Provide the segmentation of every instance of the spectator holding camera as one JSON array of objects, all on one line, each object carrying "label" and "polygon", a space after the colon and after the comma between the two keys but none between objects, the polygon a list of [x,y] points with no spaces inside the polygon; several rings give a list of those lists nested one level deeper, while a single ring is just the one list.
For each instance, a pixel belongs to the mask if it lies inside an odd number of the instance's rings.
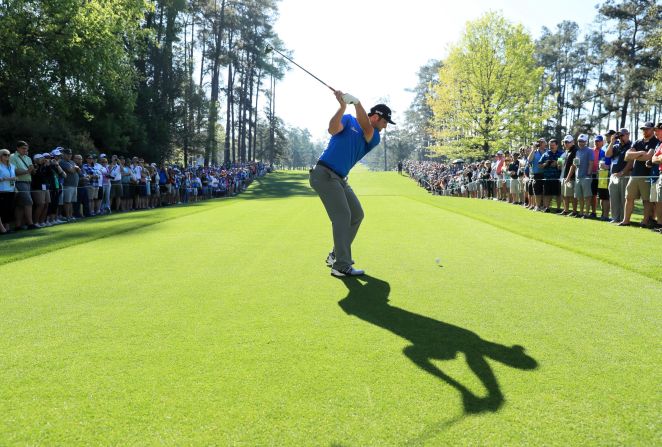
[{"label": "spectator holding camera", "polygon": [[543,203],[543,188],[544,178],[543,167],[540,166],[540,161],[546,149],[546,141],[541,138],[534,144],[534,148],[528,156],[528,160],[530,167],[530,173],[532,180],[533,201],[535,201],[535,206],[533,209],[536,211],[542,211]]},{"label": "spectator holding camera", "polygon": [[543,208],[545,212],[549,212],[553,197],[556,199],[557,212],[561,211],[562,204],[561,195],[561,185],[560,181],[561,171],[559,167],[559,159],[563,153],[559,148],[557,139],[551,139],[549,142],[549,149],[544,153],[539,162],[543,170],[544,183],[543,184]]},{"label": "spectator holding camera", "polygon": [[610,142],[605,155],[611,159],[609,187],[610,207],[612,218],[612,222],[618,224],[624,220],[625,201],[626,190],[632,166],[632,162],[625,161],[625,155],[632,145],[628,128],[622,128],[617,132],[608,131],[609,136],[611,133]]},{"label": "spectator holding camera", "polygon": [[72,159],[72,153],[71,149],[55,149],[52,154],[55,156],[61,156],[62,158],[59,162],[61,169],[65,172],[66,176],[64,179],[63,195],[62,197],[64,217],[66,221],[70,222],[74,221],[74,203],[76,203],[78,199],[78,189],[79,177],[81,169]]},{"label": "spectator holding camera", "polygon": [[648,177],[650,176],[652,166],[651,162],[655,149],[659,143],[653,132],[654,126],[652,122],[646,122],[640,129],[643,133],[642,138],[636,141],[626,153],[625,158],[626,161],[633,161],[632,175],[629,180],[626,189],[626,199],[624,220],[618,225],[625,226],[630,225],[630,220],[634,207],[634,202],[641,198],[644,208],[644,217],[640,225],[644,227],[651,227],[650,192],[650,185]]},{"label": "spectator holding camera", "polygon": [[122,211],[122,179],[121,166],[117,155],[112,155],[110,163],[108,167],[110,182],[110,193],[111,209],[118,211]]},{"label": "spectator holding camera", "polygon": [[509,160],[508,169],[508,174],[510,178],[509,192],[510,194],[509,198],[509,202],[515,204],[519,204],[519,196],[520,192],[519,185],[519,178],[520,166],[518,157],[513,157]]},{"label": "spectator holding camera", "polygon": [[58,218],[58,210],[62,197],[63,183],[67,175],[60,166],[59,161],[59,157],[47,152],[47,153],[42,154],[47,160],[50,171],[50,175],[47,177],[48,181],[48,187],[50,195],[50,202],[47,211],[47,225],[50,226],[65,223],[66,220]]}]

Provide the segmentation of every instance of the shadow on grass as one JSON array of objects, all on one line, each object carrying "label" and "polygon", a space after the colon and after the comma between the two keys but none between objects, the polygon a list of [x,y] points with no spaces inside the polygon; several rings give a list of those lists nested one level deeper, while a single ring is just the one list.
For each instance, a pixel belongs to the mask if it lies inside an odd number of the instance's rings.
[{"label": "shadow on grass", "polygon": [[210,201],[189,204],[184,207],[166,207],[127,214],[119,213],[101,217],[94,217],[79,221],[73,224],[37,230],[29,230],[16,232],[2,237],[0,244],[0,265],[6,264],[16,261],[104,238],[119,235],[177,218],[187,216],[204,211],[209,208],[204,206]]},{"label": "shadow on grass", "polygon": [[[522,346],[515,345],[510,347],[485,340],[472,331],[395,307],[389,305],[390,285],[385,281],[366,275],[359,278],[354,277],[342,278],[350,293],[338,303],[344,311],[374,325],[385,329],[409,341],[411,345],[406,347],[403,352],[415,365],[456,389],[461,394],[464,414],[474,414],[484,412],[496,412],[503,404],[505,399],[497,380],[486,359],[492,359],[511,367],[524,370],[531,370],[537,368],[537,362],[525,353]],[[462,383],[445,373],[431,361],[455,359],[458,353],[464,353],[468,365],[487,391],[487,395],[483,397],[477,396]]]},{"label": "shadow on grass", "polygon": [[316,194],[309,185],[308,180],[309,176],[308,171],[288,171],[287,175],[276,173],[267,176],[255,179],[249,189],[241,194],[239,197],[246,200],[272,198],[282,198],[294,196],[316,196]]}]

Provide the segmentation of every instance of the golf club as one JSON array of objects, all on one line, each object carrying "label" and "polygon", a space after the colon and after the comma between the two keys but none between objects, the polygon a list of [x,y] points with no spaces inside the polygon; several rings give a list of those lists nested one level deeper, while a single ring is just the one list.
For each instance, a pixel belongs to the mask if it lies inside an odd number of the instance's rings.
[{"label": "golf club", "polygon": [[269,54],[272,51],[274,51],[287,60],[298,67],[305,72],[324,85],[332,91],[335,92],[335,89],[330,86],[317,77],[290,58],[269,44],[268,43],[265,49],[265,54]]}]

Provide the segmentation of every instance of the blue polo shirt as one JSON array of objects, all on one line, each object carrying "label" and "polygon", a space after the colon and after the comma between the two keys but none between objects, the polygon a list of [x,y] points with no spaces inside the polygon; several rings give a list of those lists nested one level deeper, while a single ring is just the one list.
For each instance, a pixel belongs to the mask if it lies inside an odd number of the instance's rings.
[{"label": "blue polo shirt", "polygon": [[[561,157],[564,152],[558,148],[556,152],[553,152],[549,148],[542,156],[539,161],[539,165],[545,164],[548,161],[557,161]],[[553,167],[547,167],[543,168],[544,178],[547,179],[558,179],[562,171],[556,166]]]},{"label": "blue polo shirt", "polygon": [[539,166],[541,158],[542,158],[543,154],[539,150],[535,150],[531,164],[532,172],[534,175],[543,173],[543,169]]},{"label": "blue polo shirt", "polygon": [[354,116],[347,114],[342,117],[341,122],[344,130],[332,136],[327,147],[318,159],[342,177],[346,177],[353,166],[380,143],[380,133],[375,129],[372,139],[369,143],[365,141],[364,134],[362,129],[358,121]]},{"label": "blue polo shirt", "polygon": [[576,156],[579,160],[579,165],[577,169],[575,174],[577,179],[583,179],[590,178],[588,174],[589,167],[593,165],[594,155],[593,150],[587,147],[579,148],[576,153]]}]

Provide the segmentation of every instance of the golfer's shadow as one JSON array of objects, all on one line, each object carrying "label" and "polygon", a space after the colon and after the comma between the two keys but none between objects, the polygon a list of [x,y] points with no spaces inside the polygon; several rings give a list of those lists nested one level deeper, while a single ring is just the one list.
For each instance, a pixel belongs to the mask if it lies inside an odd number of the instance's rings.
[{"label": "golfer's shadow", "polygon": [[[537,368],[537,362],[525,353],[523,347],[517,345],[510,347],[487,341],[469,330],[388,305],[390,287],[387,282],[365,275],[360,278],[352,277],[342,278],[349,291],[348,296],[338,302],[340,307],[347,313],[391,332],[411,342],[402,352],[420,368],[458,390],[461,394],[465,413],[478,413],[488,411],[497,411],[503,404],[505,400],[493,371],[486,359],[492,359],[512,367],[524,370],[531,370]],[[488,393],[485,397],[479,397],[458,381],[445,373],[431,361],[455,359],[458,353],[464,353],[468,366],[481,382]]]}]

